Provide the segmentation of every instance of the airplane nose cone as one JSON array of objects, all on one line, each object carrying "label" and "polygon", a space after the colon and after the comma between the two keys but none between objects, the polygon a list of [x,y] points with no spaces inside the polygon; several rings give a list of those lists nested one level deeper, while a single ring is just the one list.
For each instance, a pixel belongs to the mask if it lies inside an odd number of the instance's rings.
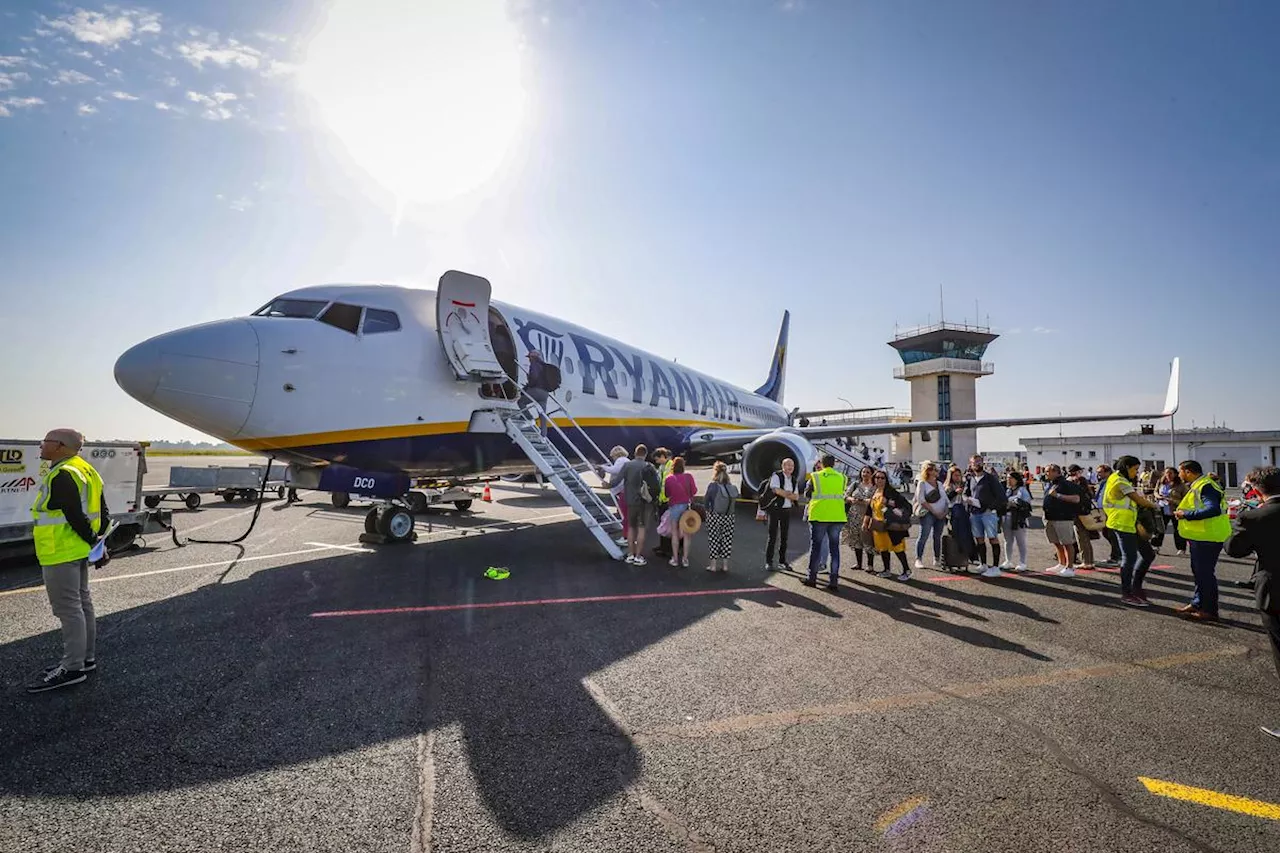
[{"label": "airplane nose cone", "polygon": [[234,438],[248,418],[256,392],[260,345],[256,333],[248,320],[236,319],[205,324],[175,331],[145,341],[124,352],[116,362],[114,372],[117,383],[126,393],[146,405],[183,423],[220,438]]}]

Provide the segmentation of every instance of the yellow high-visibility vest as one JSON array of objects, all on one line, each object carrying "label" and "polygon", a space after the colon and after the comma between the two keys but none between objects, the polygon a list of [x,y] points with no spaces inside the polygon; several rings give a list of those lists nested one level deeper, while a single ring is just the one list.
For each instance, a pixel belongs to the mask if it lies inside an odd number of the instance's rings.
[{"label": "yellow high-visibility vest", "polygon": [[845,522],[847,518],[844,500],[846,485],[846,477],[834,468],[825,468],[810,475],[813,486],[812,498],[809,508],[809,522]]},{"label": "yellow high-visibility vest", "polygon": [[[1178,521],[1178,531],[1184,539],[1211,542],[1224,542],[1231,536],[1231,524],[1225,503],[1225,494],[1222,495],[1220,515],[1200,520],[1190,520],[1182,519]],[[1208,508],[1202,497],[1202,490],[1207,486],[1221,491],[1217,485],[1206,475],[1196,479],[1176,509],[1190,511],[1198,511]]]},{"label": "yellow high-visibility vest", "polygon": [[1136,533],[1137,507],[1135,502],[1119,490],[1122,484],[1133,486],[1120,472],[1114,472],[1108,478],[1104,486],[1103,510],[1106,514],[1106,527],[1121,532]]},{"label": "yellow high-visibility vest", "polygon": [[667,502],[665,490],[665,480],[670,474],[674,463],[674,459],[669,459],[658,469],[658,474],[660,486],[658,498],[659,502]]},{"label": "yellow high-visibility vest", "polygon": [[55,475],[64,471],[70,474],[76,483],[82,508],[92,530],[96,533],[100,523],[103,488],[103,482],[97,471],[81,457],[74,456],[53,465],[43,479],[32,512],[34,523],[34,542],[38,561],[42,566],[53,565],[85,559],[89,556],[92,546],[81,538],[71,527],[62,510],[49,510],[48,505],[51,494],[51,484]]}]

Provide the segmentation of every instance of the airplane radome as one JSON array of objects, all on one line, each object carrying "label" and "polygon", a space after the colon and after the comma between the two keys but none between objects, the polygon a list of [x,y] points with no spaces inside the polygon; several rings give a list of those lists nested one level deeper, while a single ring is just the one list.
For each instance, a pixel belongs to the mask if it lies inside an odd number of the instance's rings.
[{"label": "airplane radome", "polygon": [[[536,467],[508,432],[508,420],[531,401],[522,394],[533,350],[559,371],[549,408],[555,422],[581,450],[583,432],[599,447],[665,446],[696,461],[740,456],[744,483],[755,489],[787,455],[807,471],[819,455],[819,446],[836,438],[936,429],[1160,418],[1177,411],[1178,360],[1174,359],[1164,412],[792,428],[783,404],[790,315],[785,314],[764,385],[752,392],[558,318],[492,300],[490,282],[480,277],[449,270],[435,291],[383,285],[322,285],[283,293],[249,316],[202,324],[154,337],[127,350],[115,363],[116,382],[132,397],[171,418],[244,449],[293,463],[294,480],[300,487],[392,498],[403,495],[412,476],[459,482],[476,475],[530,472]],[[554,430],[551,438],[570,459],[577,455]]]}]

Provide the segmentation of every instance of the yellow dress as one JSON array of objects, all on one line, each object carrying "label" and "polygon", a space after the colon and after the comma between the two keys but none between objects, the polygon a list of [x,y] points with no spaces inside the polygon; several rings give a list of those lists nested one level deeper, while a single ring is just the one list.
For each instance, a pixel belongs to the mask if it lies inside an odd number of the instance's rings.
[{"label": "yellow dress", "polygon": [[[906,537],[894,545],[887,531],[873,531],[872,536],[874,549],[878,552],[901,552],[906,550]],[[877,493],[870,502],[871,517],[877,521],[885,521],[884,513],[885,505],[883,494]]]}]

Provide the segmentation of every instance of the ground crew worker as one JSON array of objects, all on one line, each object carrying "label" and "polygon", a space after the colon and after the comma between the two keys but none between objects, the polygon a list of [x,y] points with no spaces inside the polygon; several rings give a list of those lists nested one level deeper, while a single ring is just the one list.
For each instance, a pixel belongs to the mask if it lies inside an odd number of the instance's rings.
[{"label": "ground crew worker", "polygon": [[1192,571],[1195,579],[1195,588],[1191,602],[1177,609],[1179,615],[1198,621],[1212,621],[1218,618],[1218,584],[1216,576],[1216,564],[1225,542],[1231,535],[1231,524],[1222,488],[1203,472],[1202,466],[1194,459],[1179,464],[1179,473],[1182,480],[1190,485],[1174,514],[1177,520],[1179,534],[1187,541]]},{"label": "ground crew worker", "polygon": [[[665,479],[672,473],[673,460],[670,451],[664,447],[658,447],[653,454],[653,464],[657,470],[660,485],[656,510],[659,521],[669,506],[665,490]],[[659,536],[659,546],[654,550],[657,556],[668,558],[672,556],[672,541],[670,536]]]},{"label": "ground crew worker", "polygon": [[1141,461],[1132,455],[1125,455],[1116,460],[1114,470],[1100,488],[1103,493],[1102,507],[1106,515],[1106,527],[1115,533],[1121,557],[1121,602],[1129,606],[1145,607],[1150,605],[1142,586],[1146,573],[1154,559],[1154,553],[1148,541],[1141,538],[1137,532],[1138,507],[1156,508],[1155,502],[1143,495],[1133,481],[1139,476]]},{"label": "ground crew worker", "polygon": [[840,534],[847,520],[844,498],[847,485],[845,476],[835,468],[836,461],[833,455],[827,454],[822,459],[822,468],[810,475],[812,486],[812,495],[809,507],[809,519],[811,530],[811,547],[808,578],[801,582],[808,586],[816,586],[819,567],[829,559],[829,579],[827,589],[838,590],[840,556],[839,543]]},{"label": "ground crew worker", "polygon": [[[32,508],[36,556],[42,568],[43,580],[53,613],[61,622],[64,649],[61,661],[27,686],[28,693],[39,693],[83,682],[96,667],[95,647],[96,635],[95,615],[88,585],[88,559],[93,546],[108,527],[109,515],[103,492],[103,482],[97,471],[78,455],[85,441],[79,432],[69,429],[53,429],[47,435],[40,445],[40,458],[50,463]],[[105,555],[94,566],[104,566],[110,558]]]}]

